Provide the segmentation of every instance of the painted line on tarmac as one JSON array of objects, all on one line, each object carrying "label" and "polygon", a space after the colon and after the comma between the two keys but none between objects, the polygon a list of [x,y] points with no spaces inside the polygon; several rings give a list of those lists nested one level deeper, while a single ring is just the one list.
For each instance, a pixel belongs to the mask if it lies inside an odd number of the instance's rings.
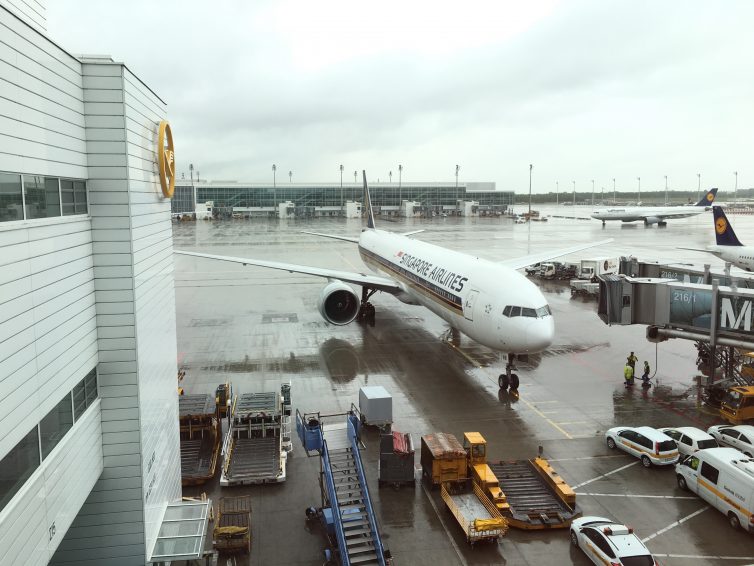
[{"label": "painted line on tarmac", "polygon": [[459,563],[465,566],[469,566],[462,554],[442,515],[434,501],[427,487],[426,482],[420,480],[423,489],[437,517],[440,521],[453,548],[459,560]]},{"label": "painted line on tarmac", "polygon": [[[573,461],[592,460],[597,459],[620,458],[624,458],[624,454],[618,454],[614,455],[604,455],[594,456],[580,457],[558,458],[548,458],[548,462],[564,462]],[[564,424],[563,422],[559,424]]]},{"label": "painted line on tarmac", "polygon": [[692,559],[709,561],[710,560],[725,560],[746,561],[750,563],[754,560],[754,556],[750,557],[721,556],[711,555],[691,555],[669,554],[661,554],[652,552],[655,557],[671,558]]},{"label": "painted line on tarmac", "polygon": [[698,497],[694,496],[677,496],[655,495],[622,494],[599,493],[583,492],[579,492],[575,495],[583,496],[610,497],[642,498],[659,499],[689,500],[698,500]]},{"label": "painted line on tarmac", "polygon": [[520,397],[519,396],[519,400],[524,402],[529,408],[544,419],[557,430],[563,434],[567,439],[573,439],[573,436],[566,431],[562,428],[556,423],[539,410],[531,403]]},{"label": "painted line on tarmac", "polygon": [[484,367],[475,360],[461,349],[453,344],[448,340],[444,340],[445,344],[446,344],[463,357],[474,366],[477,368],[481,368]]},{"label": "painted line on tarmac", "polygon": [[676,527],[705,511],[710,508],[706,506],[702,508],[679,520],[672,523],[666,527],[642,539],[641,542],[644,543]]},{"label": "painted line on tarmac", "polygon": [[571,488],[575,490],[586,485],[598,480],[602,479],[626,469],[635,465],[639,464],[639,461],[635,461],[614,470],[601,475],[576,485]]}]

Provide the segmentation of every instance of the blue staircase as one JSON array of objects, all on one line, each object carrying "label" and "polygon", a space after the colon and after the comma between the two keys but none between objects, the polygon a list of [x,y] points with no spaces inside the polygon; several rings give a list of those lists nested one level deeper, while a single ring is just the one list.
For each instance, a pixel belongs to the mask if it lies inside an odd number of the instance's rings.
[{"label": "blue staircase", "polygon": [[371,501],[357,442],[359,422],[354,414],[346,414],[346,421],[324,424],[318,419],[305,419],[297,410],[296,421],[298,434],[307,452],[316,451],[320,452],[324,491],[331,515],[342,566],[375,564],[386,566],[384,551]]}]

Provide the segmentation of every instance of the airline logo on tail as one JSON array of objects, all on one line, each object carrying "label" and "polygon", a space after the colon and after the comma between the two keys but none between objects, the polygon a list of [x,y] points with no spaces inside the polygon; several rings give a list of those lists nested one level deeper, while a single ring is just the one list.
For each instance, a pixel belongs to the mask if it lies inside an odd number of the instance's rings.
[{"label": "airline logo on tail", "polygon": [[363,183],[365,204],[366,208],[367,222],[367,227],[370,229],[374,229],[377,227],[375,225],[371,200],[367,183],[366,174],[365,170],[363,170]]},{"label": "airline logo on tail", "polygon": [[720,235],[724,234],[727,229],[728,225],[726,218],[722,217],[721,217],[716,220],[715,225],[716,232],[719,236]]},{"label": "airline logo on tail", "polygon": [[722,246],[742,246],[728,220],[722,208],[718,206],[712,206],[717,245]]}]

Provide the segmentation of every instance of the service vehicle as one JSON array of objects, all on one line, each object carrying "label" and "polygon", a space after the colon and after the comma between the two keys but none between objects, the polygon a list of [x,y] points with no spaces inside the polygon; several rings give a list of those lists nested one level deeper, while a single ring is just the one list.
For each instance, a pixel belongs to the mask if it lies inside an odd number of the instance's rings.
[{"label": "service vehicle", "polygon": [[737,449],[749,457],[754,456],[754,426],[750,425],[715,425],[710,427],[707,432],[715,438],[719,444]]},{"label": "service vehicle", "polygon": [[611,258],[603,257],[602,258],[584,259],[582,260],[578,274],[578,279],[596,280],[596,278],[602,275],[613,274],[617,273],[619,266],[618,258],[610,257]]},{"label": "service vehicle", "polygon": [[[754,420],[754,386],[735,386],[727,390],[722,399],[720,406],[720,416],[725,420],[733,424],[742,424],[748,421]],[[742,367],[741,371],[742,375],[752,378],[754,377],[754,367],[753,369],[748,361]],[[747,353],[747,358],[752,353]]]},{"label": "service vehicle", "polygon": [[646,426],[640,427],[614,427],[605,432],[607,445],[611,449],[619,448],[634,456],[640,458],[643,466],[648,468],[654,465],[668,465],[675,464],[679,458],[678,448],[675,440],[663,433],[653,428]]},{"label": "service vehicle", "polygon": [[590,516],[576,519],[571,523],[570,534],[572,544],[583,551],[593,563],[602,566],[654,566],[658,564],[648,549],[630,527],[602,517]]},{"label": "service vehicle", "polygon": [[222,433],[220,420],[217,416],[219,409],[211,395],[183,395],[179,396],[179,421],[182,486],[201,485],[215,476],[220,450]]},{"label": "service vehicle", "polygon": [[676,465],[677,482],[680,488],[694,493],[726,516],[732,527],[736,529],[740,527],[750,532],[754,531],[754,460],[732,448],[722,447],[701,450],[686,458],[683,462]]},{"label": "service vehicle", "polygon": [[667,427],[657,429],[676,441],[680,455],[680,459],[693,453],[701,449],[714,448],[719,446],[716,440],[709,434],[702,430],[695,427]]}]

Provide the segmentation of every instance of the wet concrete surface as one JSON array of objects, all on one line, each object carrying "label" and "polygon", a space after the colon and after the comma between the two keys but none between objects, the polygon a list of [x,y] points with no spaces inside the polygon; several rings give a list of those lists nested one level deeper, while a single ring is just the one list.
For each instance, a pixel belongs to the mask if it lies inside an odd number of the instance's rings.
[{"label": "wet concrete surface", "polygon": [[[293,409],[330,413],[347,411],[363,385],[383,385],[393,396],[394,430],[411,433],[418,450],[420,435],[440,430],[461,437],[464,431],[480,431],[487,440],[490,460],[533,458],[540,445],[557,472],[576,489],[583,514],[607,516],[633,526],[662,564],[754,564],[753,535],[731,530],[724,516],[691,494],[678,490],[673,469],[643,469],[635,458],[606,448],[603,431],[616,425],[707,426],[720,421],[713,411],[700,404],[694,384],[696,351],[692,343],[673,339],[657,346],[646,341],[642,326],[608,327],[598,320],[595,301],[571,298],[567,283],[540,283],[555,315],[556,335],[552,348],[519,365],[520,399],[499,391],[496,381],[505,364],[497,354],[462,337],[458,347],[448,344],[448,325],[422,307],[404,305],[389,295],[377,294],[371,299],[377,310],[376,325],[328,326],[318,314],[317,301],[324,282],[317,278],[203,259],[175,256],[179,365],[186,369],[186,393],[213,393],[217,384],[231,380],[237,393],[278,389],[281,382],[291,381]],[[494,260],[611,237],[616,241],[568,259],[633,254],[645,260],[719,262],[711,256],[676,249],[676,245],[700,246],[713,242],[710,214],[671,222],[663,229],[565,219],[519,226],[504,218],[488,218],[379,221],[380,227],[398,232],[426,228],[417,238]],[[363,457],[384,540],[398,564],[589,564],[589,559],[569,545],[567,530],[525,532],[512,529],[499,544],[470,547],[439,496],[418,482],[415,487],[377,489],[378,433],[367,429]],[[357,236],[361,221],[319,218],[307,221],[243,221],[184,223],[173,225],[175,249],[274,260],[365,272],[354,244],[300,234],[304,230]],[[325,535],[304,521],[304,508],[320,504],[317,457],[307,457],[296,441],[285,484],[220,489],[218,480],[201,488],[185,488],[184,496],[205,492],[213,498],[251,493],[253,500],[252,560],[242,557],[237,564],[320,565]],[[654,388],[625,390],[621,371],[630,349],[657,369]],[[742,241],[754,225],[754,217],[734,216],[731,221]],[[577,216],[588,216],[588,209],[578,208]]]}]

